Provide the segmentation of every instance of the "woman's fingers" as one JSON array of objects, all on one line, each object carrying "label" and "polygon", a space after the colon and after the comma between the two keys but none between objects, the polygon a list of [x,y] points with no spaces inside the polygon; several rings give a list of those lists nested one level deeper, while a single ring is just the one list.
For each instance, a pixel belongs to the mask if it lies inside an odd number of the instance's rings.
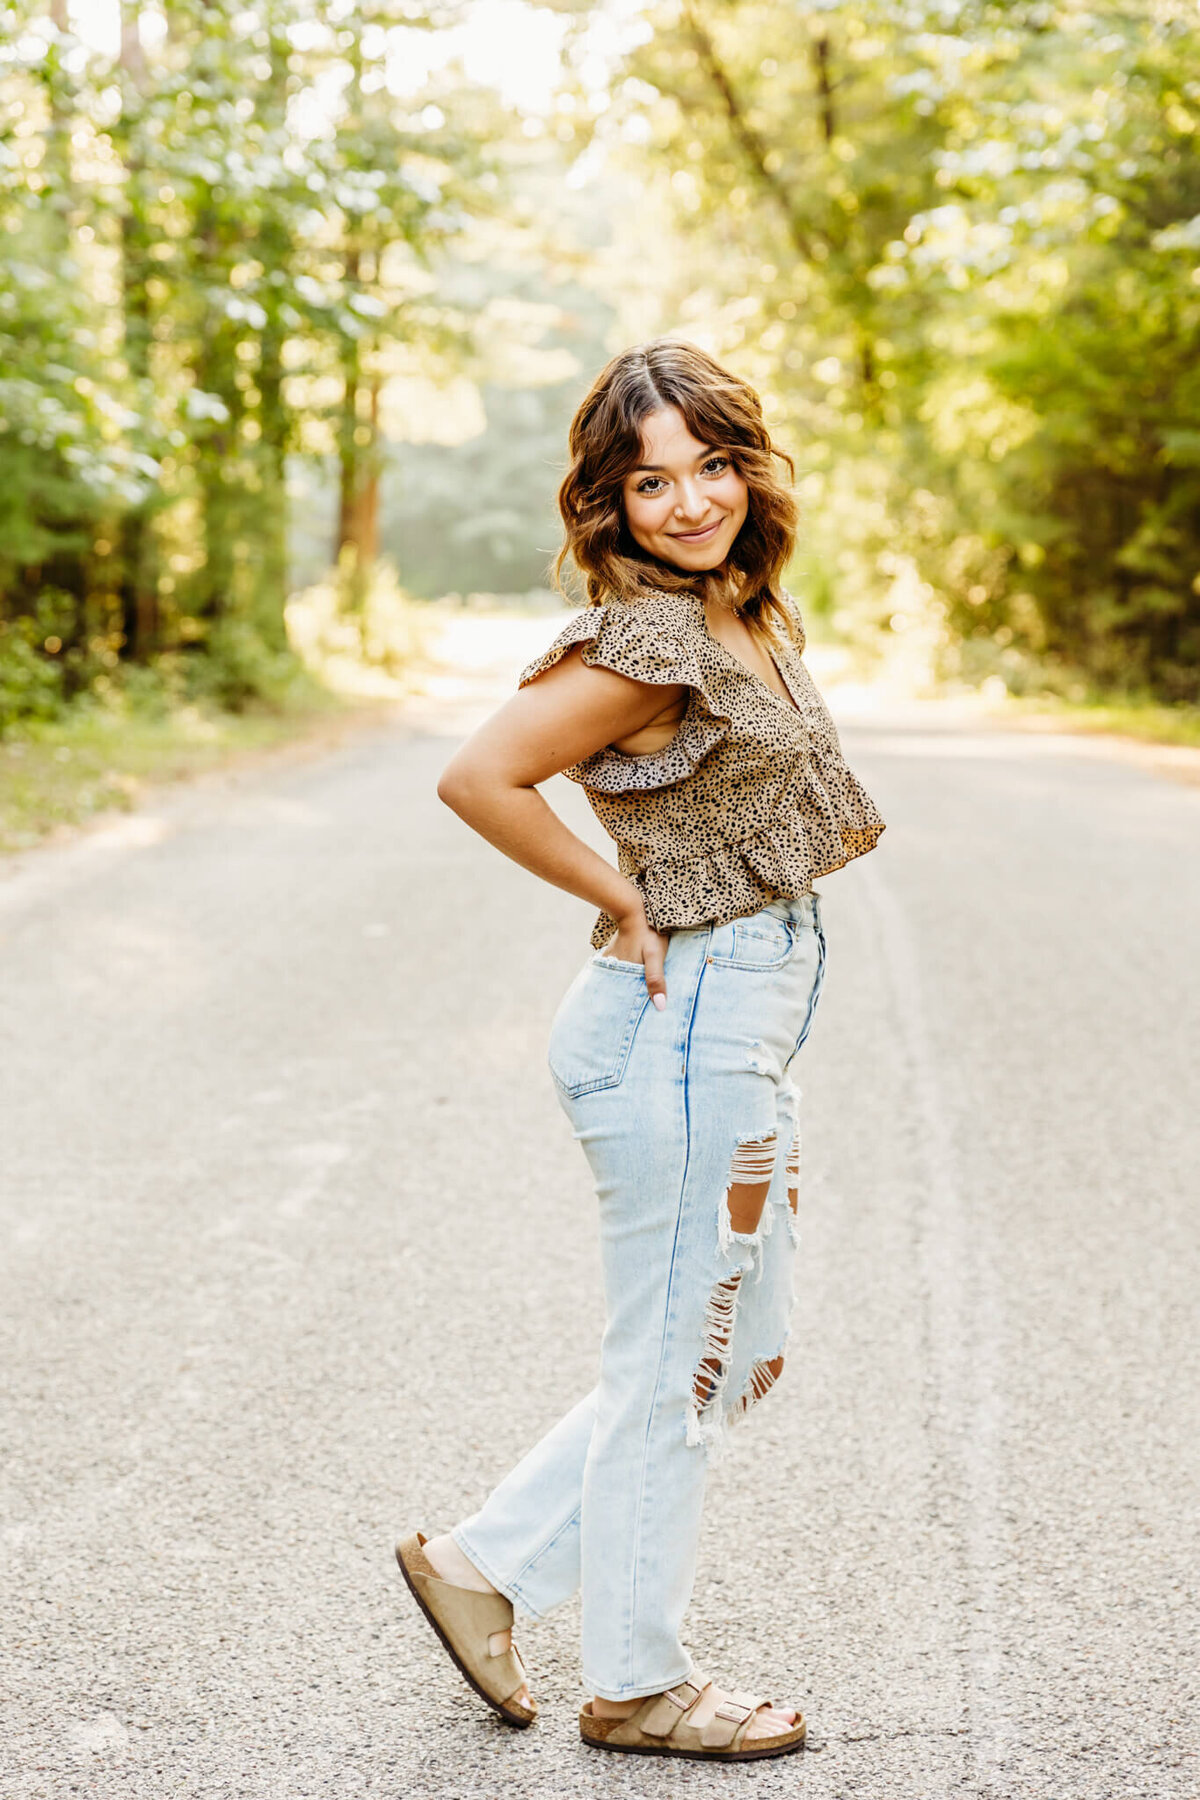
[{"label": "woman's fingers", "polygon": [[643,958],[645,969],[645,982],[653,1004],[660,1011],[666,1007],[667,993],[664,971],[665,947],[666,940],[658,934],[652,932],[644,939]]}]

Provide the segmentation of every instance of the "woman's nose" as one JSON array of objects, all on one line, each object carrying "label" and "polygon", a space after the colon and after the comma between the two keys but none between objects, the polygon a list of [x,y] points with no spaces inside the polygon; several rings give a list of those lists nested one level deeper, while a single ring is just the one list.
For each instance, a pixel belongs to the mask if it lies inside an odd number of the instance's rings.
[{"label": "woman's nose", "polygon": [[683,519],[701,519],[707,511],[707,500],[700,486],[695,482],[685,478],[680,482],[677,492],[676,513]]}]

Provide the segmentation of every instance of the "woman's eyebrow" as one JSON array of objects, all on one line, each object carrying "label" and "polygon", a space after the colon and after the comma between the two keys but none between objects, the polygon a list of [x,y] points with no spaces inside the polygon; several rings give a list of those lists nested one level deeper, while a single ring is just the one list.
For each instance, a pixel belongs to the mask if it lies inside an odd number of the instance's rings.
[{"label": "woman's eyebrow", "polygon": [[[652,472],[668,472],[666,465],[659,465],[641,464],[636,467],[633,473],[637,473],[645,471]],[[715,446],[705,444],[693,460],[698,461],[704,456],[711,453]]]}]

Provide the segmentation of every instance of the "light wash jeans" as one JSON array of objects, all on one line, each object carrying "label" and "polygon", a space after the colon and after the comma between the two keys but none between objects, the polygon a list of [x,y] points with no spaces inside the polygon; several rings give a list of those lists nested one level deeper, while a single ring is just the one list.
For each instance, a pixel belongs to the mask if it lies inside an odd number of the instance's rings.
[{"label": "light wash jeans", "polygon": [[538,1618],[582,1588],[583,1676],[590,1692],[615,1700],[658,1693],[685,1678],[692,1663],[679,1634],[693,1584],[708,1454],[727,1428],[768,1391],[781,1369],[791,1301],[799,1174],[798,1091],[787,1072],[809,1030],[825,970],[819,896],[810,893],[724,925],[674,931],[666,955],[667,1008],[652,1008],[640,966],[595,953],[570,984],[552,1024],[548,1058],[559,1097],[590,1162],[597,1188],[607,1313],[597,1386],[550,1431],[452,1534],[463,1553],[523,1612]]}]

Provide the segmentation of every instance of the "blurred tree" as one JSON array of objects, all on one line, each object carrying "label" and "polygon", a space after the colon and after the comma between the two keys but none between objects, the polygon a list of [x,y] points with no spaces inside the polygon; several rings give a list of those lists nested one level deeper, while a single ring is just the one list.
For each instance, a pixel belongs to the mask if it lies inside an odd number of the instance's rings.
[{"label": "blurred tree", "polygon": [[285,474],[289,451],[322,449],[332,424],[345,466],[342,541],[372,551],[372,420],[380,387],[379,346],[388,339],[401,358],[463,340],[469,321],[443,307],[422,270],[433,247],[466,226],[484,159],[465,113],[471,96],[460,88],[456,117],[402,100],[389,88],[389,66],[407,34],[451,17],[449,9],[345,15],[304,0],[172,0],[161,10],[123,0],[119,54],[109,60],[72,36],[61,0],[46,15],[30,0],[11,0],[0,50],[0,403],[0,709],[9,718],[110,678],[119,663],[185,653],[193,682],[232,703],[268,685],[286,657],[283,618],[288,558]]},{"label": "blurred tree", "polygon": [[345,102],[326,161],[326,182],[341,224],[335,251],[341,262],[341,303],[334,315],[343,391],[338,421],[339,505],[334,558],[350,566],[360,587],[380,550],[379,497],[381,468],[380,397],[394,360],[388,350],[399,339],[409,362],[423,350],[443,353],[451,343],[465,357],[467,336],[454,328],[445,313],[434,317],[410,284],[414,263],[424,268],[439,244],[466,224],[466,192],[488,166],[475,122],[475,136],[453,117],[462,95],[444,94],[441,106],[425,95],[419,113],[402,118],[386,90],[383,66],[391,7],[387,4],[357,11],[353,29],[347,30]]},{"label": "blurred tree", "polygon": [[[954,443],[945,541],[980,545],[983,552],[932,562],[958,634],[984,628],[1003,641],[1084,669],[1104,687],[1148,689],[1169,700],[1200,699],[1200,156],[1200,90],[1192,76],[1200,49],[1200,22],[1192,9],[1153,3],[1107,17],[1062,10],[1054,30],[1028,31],[1020,49],[975,99],[975,136],[943,161],[943,175],[954,202],[944,221],[915,220],[899,268],[916,259],[926,288],[948,282],[963,293],[948,315],[979,342],[987,397]],[[927,405],[936,407],[941,383],[931,387]]]},{"label": "blurred tree", "polygon": [[993,646],[996,666],[1016,681],[1038,655],[1108,686],[1142,686],[1168,698],[1198,698],[1200,675],[1200,509],[1196,508],[1198,164],[1200,22],[1179,0],[1136,0],[1116,13],[1054,3],[945,6],[923,0],[838,0],[763,8],[751,0],[685,0],[647,13],[652,29],[616,82],[616,127],[647,191],[666,204],[692,256],[664,286],[662,317],[715,319],[721,348],[766,389],[772,415],[801,452],[817,568],[813,597],[878,627],[925,609],[944,636]]},{"label": "blurred tree", "polygon": [[142,660],[231,702],[268,688],[285,661],[282,609],[298,536],[286,497],[300,458],[309,462],[300,539],[309,557],[317,518],[354,597],[380,544],[419,592],[540,584],[558,535],[553,503],[570,412],[596,368],[619,343],[663,328],[700,332],[757,384],[784,443],[798,452],[807,525],[799,572],[812,606],[864,638],[921,627],[949,666],[1018,683],[1045,673],[1194,700],[1200,677],[1200,159],[1199,21],[1184,0],[1131,0],[1118,12],[1047,0],[649,0],[640,42],[598,87],[589,9],[559,0],[578,22],[569,75],[546,119],[517,112],[450,65],[417,92],[394,77],[413,36],[458,16],[398,0],[122,1],[119,53],[107,58],[73,37],[64,0],[0,0],[0,716],[46,709]]},{"label": "blurred tree", "polygon": [[[569,158],[558,136],[540,132],[507,139],[499,153],[504,199],[503,211],[477,220],[472,232],[446,250],[435,263],[438,289],[475,321],[473,351],[457,364],[472,385],[474,403],[466,424],[447,430],[446,407],[414,409],[397,423],[384,471],[384,544],[412,593],[430,597],[449,591],[519,593],[548,585],[549,566],[562,535],[554,496],[565,469],[567,425],[595,372],[611,354],[615,309],[597,287],[596,260],[614,247],[612,191],[568,184]],[[497,118],[492,141],[503,135]]]}]

